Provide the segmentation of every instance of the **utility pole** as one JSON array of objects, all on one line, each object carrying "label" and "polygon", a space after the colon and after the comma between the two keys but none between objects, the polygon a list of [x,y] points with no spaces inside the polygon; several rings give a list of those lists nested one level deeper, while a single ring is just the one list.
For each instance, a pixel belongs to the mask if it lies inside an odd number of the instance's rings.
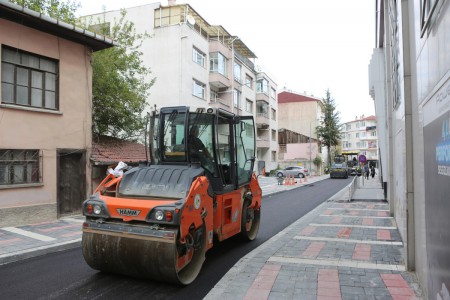
[{"label": "utility pole", "polygon": [[313,121],[308,122],[310,123],[309,130],[310,128],[309,133],[309,141],[310,153],[309,170],[309,174],[311,178],[312,167],[311,169],[311,166],[312,153],[311,142],[311,122]]}]

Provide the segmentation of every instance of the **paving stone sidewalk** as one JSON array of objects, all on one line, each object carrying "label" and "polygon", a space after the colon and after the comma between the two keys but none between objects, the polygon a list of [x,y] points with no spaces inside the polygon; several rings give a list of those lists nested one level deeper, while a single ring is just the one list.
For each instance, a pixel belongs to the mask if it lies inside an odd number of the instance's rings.
[{"label": "paving stone sidewalk", "polygon": [[356,178],[358,184],[352,196],[356,195],[359,200],[348,201],[349,195],[341,192],[341,199],[334,198],[324,203],[265,243],[241,259],[220,281],[204,299],[259,299],[413,299],[425,299],[414,274],[405,270],[404,247],[394,219],[390,216],[388,203],[382,200],[382,190],[378,178],[370,179]]}]

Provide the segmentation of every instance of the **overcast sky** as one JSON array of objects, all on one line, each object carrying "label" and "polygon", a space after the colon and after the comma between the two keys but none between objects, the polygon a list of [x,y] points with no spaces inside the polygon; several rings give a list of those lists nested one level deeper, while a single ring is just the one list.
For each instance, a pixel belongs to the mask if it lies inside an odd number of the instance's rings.
[{"label": "overcast sky", "polygon": [[[321,98],[325,98],[325,91],[329,89],[340,113],[341,122],[353,121],[356,116],[375,114],[374,103],[369,94],[368,75],[368,67],[375,42],[375,7],[374,0],[205,0],[177,0],[177,4],[189,3],[210,25],[222,25],[230,34],[238,36],[258,57],[256,63],[264,67],[275,80],[279,90],[285,87],[293,91]],[[82,6],[78,11],[79,15],[92,14],[102,12],[104,6],[107,11],[157,2],[150,0],[78,0]],[[167,0],[162,0],[161,5],[168,5]]]}]

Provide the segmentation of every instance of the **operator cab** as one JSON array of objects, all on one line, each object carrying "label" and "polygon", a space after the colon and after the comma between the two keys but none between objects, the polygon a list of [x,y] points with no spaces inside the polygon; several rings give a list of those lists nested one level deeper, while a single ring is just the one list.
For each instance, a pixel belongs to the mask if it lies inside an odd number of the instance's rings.
[{"label": "operator cab", "polygon": [[215,192],[219,193],[234,189],[249,183],[252,175],[255,157],[255,128],[252,116],[237,116],[224,110],[211,108],[206,109],[201,108],[191,112],[189,107],[167,107],[160,110],[159,115],[152,120],[150,129],[151,151],[152,164],[189,165],[200,165],[204,170]]}]

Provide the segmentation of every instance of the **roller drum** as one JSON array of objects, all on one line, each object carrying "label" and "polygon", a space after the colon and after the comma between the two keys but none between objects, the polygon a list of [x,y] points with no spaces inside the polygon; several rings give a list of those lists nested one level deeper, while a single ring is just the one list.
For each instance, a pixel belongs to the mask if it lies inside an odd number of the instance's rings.
[{"label": "roller drum", "polygon": [[82,250],[85,260],[89,266],[96,270],[113,273],[185,285],[190,284],[198,275],[205,259],[206,247],[206,234],[203,226],[199,247],[195,248],[191,261],[181,269],[177,269],[178,260],[184,261],[185,258],[178,255],[176,241],[178,229],[155,230],[145,226],[124,226],[113,224],[98,224],[91,222],[85,222],[83,229],[82,242]]}]

